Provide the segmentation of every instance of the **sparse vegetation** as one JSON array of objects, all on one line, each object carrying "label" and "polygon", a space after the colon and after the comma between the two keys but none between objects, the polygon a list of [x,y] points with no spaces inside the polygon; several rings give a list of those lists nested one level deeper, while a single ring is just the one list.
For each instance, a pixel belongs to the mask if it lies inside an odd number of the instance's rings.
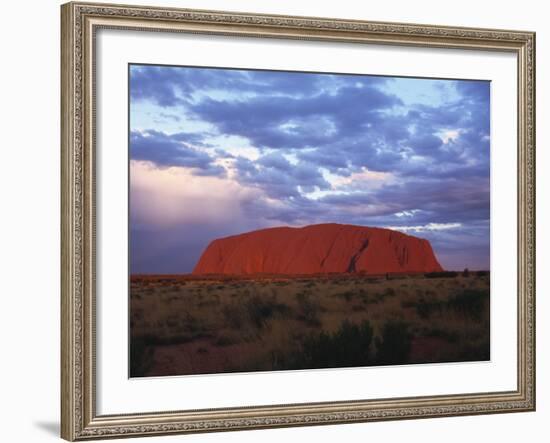
[{"label": "sparse vegetation", "polygon": [[353,324],[346,320],[340,326],[338,330],[331,334],[323,331],[316,334],[310,334],[304,341],[299,349],[286,358],[282,357],[278,360],[284,362],[287,369],[328,368],[343,367],[364,366],[372,364],[371,353],[371,344],[373,336],[373,329],[368,321],[364,321],[359,325]]},{"label": "sparse vegetation", "polygon": [[426,273],[425,276],[427,278],[453,278],[458,276],[458,272],[452,271],[439,271],[441,272],[436,272]]},{"label": "sparse vegetation", "polygon": [[249,319],[255,327],[262,328],[270,318],[272,318],[276,313],[283,314],[287,314],[289,310],[288,306],[284,304],[278,303],[272,298],[270,299],[264,299],[256,295],[246,301],[245,306]]},{"label": "sparse vegetation", "polygon": [[299,293],[296,297],[299,309],[300,314],[298,318],[304,321],[307,325],[317,326],[320,324],[318,316],[319,315],[320,307],[319,302],[313,299],[312,296],[306,293]]},{"label": "sparse vegetation", "polygon": [[157,277],[133,277],[131,281],[131,331],[130,368],[132,376],[189,374],[223,372],[292,369],[485,360],[489,358],[489,272],[469,271],[465,272],[444,272],[410,276],[337,275],[290,278],[264,276],[254,279],[222,278],[196,279],[183,276]]},{"label": "sparse vegetation", "polygon": [[485,304],[488,303],[489,295],[488,291],[476,290],[466,290],[451,297],[447,304],[450,308],[467,316],[469,316],[475,319],[480,319],[484,311]]},{"label": "sparse vegetation", "polygon": [[130,373],[132,377],[136,377],[145,376],[151,368],[153,363],[153,350],[151,346],[146,343],[146,341],[139,337],[133,337],[130,346]]},{"label": "sparse vegetation", "polygon": [[383,365],[404,364],[409,360],[412,336],[407,323],[400,321],[389,321],[383,325],[381,336],[376,339],[377,356],[376,360],[378,365]]}]

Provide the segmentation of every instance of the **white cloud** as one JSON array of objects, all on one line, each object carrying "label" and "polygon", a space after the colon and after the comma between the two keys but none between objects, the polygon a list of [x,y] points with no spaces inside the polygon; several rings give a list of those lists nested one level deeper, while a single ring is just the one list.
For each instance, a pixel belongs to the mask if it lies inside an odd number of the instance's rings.
[{"label": "white cloud", "polygon": [[435,134],[444,142],[442,143],[447,144],[457,139],[461,133],[462,131],[459,129],[445,129]]},{"label": "white cloud", "polygon": [[215,146],[209,150],[220,149],[234,156],[241,156],[253,161],[257,160],[260,156],[260,151],[256,147],[252,146],[247,138],[234,135],[219,135],[211,137],[205,137],[203,142]]},{"label": "white cloud", "polygon": [[429,223],[424,225],[408,226],[385,226],[385,228],[405,232],[418,232],[435,231],[439,231],[459,228],[462,227],[462,223]]},{"label": "white cloud", "polygon": [[312,192],[305,194],[307,198],[315,200],[328,196],[340,195],[354,193],[360,193],[366,191],[370,191],[379,189],[385,185],[395,183],[396,177],[393,173],[372,171],[364,167],[360,171],[352,173],[348,176],[344,176],[331,173],[327,168],[319,168],[324,179],[331,185],[331,189],[325,190],[318,189]]},{"label": "white cloud", "polygon": [[395,177],[394,173],[373,171],[362,166],[361,171],[352,173],[348,176],[343,176],[330,173],[327,169],[322,168],[321,171],[325,180],[331,184],[334,190],[340,191],[347,190],[370,189],[377,189],[394,181]]},{"label": "white cloud", "polygon": [[295,166],[296,165],[299,163],[298,157],[293,153],[284,153],[281,155],[293,165]]},{"label": "white cloud", "polygon": [[396,216],[401,218],[402,217],[413,217],[416,213],[423,212],[419,209],[412,209],[410,210],[406,210],[399,212],[395,213]]},{"label": "white cloud", "polygon": [[314,115],[302,118],[294,118],[286,121],[278,126],[278,129],[285,133],[294,135],[305,132],[314,132],[319,135],[326,136],[331,136],[337,133],[337,127],[334,121],[330,117]]}]

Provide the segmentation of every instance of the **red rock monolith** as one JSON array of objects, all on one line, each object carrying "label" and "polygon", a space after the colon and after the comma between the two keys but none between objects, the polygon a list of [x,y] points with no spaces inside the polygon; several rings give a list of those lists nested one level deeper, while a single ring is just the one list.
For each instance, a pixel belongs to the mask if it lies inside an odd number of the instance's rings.
[{"label": "red rock monolith", "polygon": [[218,239],[211,242],[203,253],[194,269],[193,274],[223,274],[240,275],[263,274],[307,274],[330,273],[355,273],[362,272],[370,274],[438,272],[443,270],[436,258],[429,241],[389,229],[339,224],[319,224],[299,228],[279,227],[264,229]]}]

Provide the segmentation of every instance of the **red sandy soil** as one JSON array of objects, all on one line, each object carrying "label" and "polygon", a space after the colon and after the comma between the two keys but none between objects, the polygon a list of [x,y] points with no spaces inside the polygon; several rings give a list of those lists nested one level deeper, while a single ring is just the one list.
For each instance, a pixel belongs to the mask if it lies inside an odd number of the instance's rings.
[{"label": "red sandy soil", "polygon": [[413,362],[426,362],[437,361],[441,351],[450,345],[448,343],[445,339],[437,337],[415,337],[411,343],[411,349],[410,360]]},{"label": "red sandy soil", "polygon": [[[228,366],[239,364],[245,367],[252,357],[262,351],[261,343],[238,343],[225,346],[217,346],[208,338],[195,340],[191,342],[171,345],[155,346],[154,364],[150,372],[156,376],[166,376],[184,374],[204,374],[228,372]],[[434,337],[418,337],[413,339],[411,346],[410,363],[437,361],[441,350],[449,346],[445,339]],[[238,366],[233,369],[238,371]]]},{"label": "red sandy soil", "polygon": [[191,342],[171,345],[157,346],[154,349],[154,365],[149,372],[158,376],[164,376],[184,374],[202,374],[228,372],[228,367],[240,363],[244,367],[251,357],[261,352],[261,346],[257,343],[241,343],[224,346],[217,346],[211,343],[210,339],[205,338],[195,340]]}]

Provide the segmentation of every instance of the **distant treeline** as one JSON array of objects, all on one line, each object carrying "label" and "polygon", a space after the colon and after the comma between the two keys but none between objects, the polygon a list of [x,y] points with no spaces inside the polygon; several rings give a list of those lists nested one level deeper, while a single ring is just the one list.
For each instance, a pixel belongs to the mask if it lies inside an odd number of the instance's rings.
[{"label": "distant treeline", "polygon": [[425,273],[400,273],[370,274],[364,271],[357,272],[329,273],[303,274],[266,274],[268,273],[235,275],[227,274],[205,274],[201,275],[183,274],[168,274],[164,275],[148,274],[136,274],[129,276],[132,283],[168,284],[190,281],[219,281],[223,282],[238,281],[249,281],[264,280],[268,281],[287,280],[304,280],[319,279],[332,280],[364,278],[371,279],[397,279],[416,278],[422,275],[427,278],[453,278],[460,275],[467,276],[485,276],[489,275],[490,271],[470,271],[467,269],[461,272],[455,271],[445,271]]},{"label": "distant treeline", "polygon": [[455,271],[445,271],[426,273],[424,274],[426,278],[452,278],[456,277],[460,275],[467,277],[471,275],[480,277],[489,275],[490,271],[484,271],[486,270],[478,271],[470,271],[467,269],[461,272]]}]

